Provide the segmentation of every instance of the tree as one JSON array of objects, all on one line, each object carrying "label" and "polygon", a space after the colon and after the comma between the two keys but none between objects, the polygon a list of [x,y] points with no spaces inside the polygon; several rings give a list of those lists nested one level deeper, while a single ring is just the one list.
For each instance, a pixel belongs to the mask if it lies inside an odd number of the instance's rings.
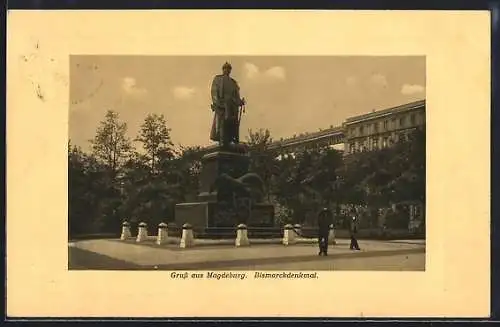
[{"label": "tree", "polygon": [[120,122],[118,113],[111,110],[108,110],[103,121],[100,124],[93,140],[91,140],[93,155],[107,167],[113,175],[116,175],[119,169],[129,154],[132,148],[130,141],[126,136],[127,130],[127,124],[124,122]]},{"label": "tree", "polygon": [[259,130],[255,131],[251,129],[248,130],[247,143],[256,150],[257,149],[262,150],[266,150],[267,146],[271,143],[272,143],[272,139],[269,130],[260,128]]},{"label": "tree", "polygon": [[274,195],[281,206],[286,208],[288,212],[292,214],[292,221],[296,223],[302,223],[306,220],[308,213],[315,213],[322,204],[322,198],[320,192],[312,186],[312,184],[320,155],[316,148],[311,150],[299,151],[292,153],[284,153],[276,160],[278,168],[275,173],[274,178]]},{"label": "tree", "polygon": [[182,146],[174,162],[173,170],[178,173],[182,181],[180,184],[185,201],[193,201],[199,190],[199,178],[201,173],[202,165],[201,159],[202,157],[200,146]]},{"label": "tree", "polygon": [[270,197],[271,182],[272,177],[277,171],[278,167],[273,153],[268,150],[268,146],[272,143],[272,138],[268,129],[260,129],[255,131],[248,129],[247,144],[249,145],[250,165],[250,171],[256,173],[262,178],[267,190],[268,200]]},{"label": "tree", "polygon": [[88,226],[90,225],[86,208],[88,208],[89,202],[87,197],[88,193],[86,186],[86,182],[87,178],[86,174],[85,159],[83,152],[79,147],[71,145],[71,140],[68,144],[68,210],[69,236],[86,233],[89,230]]},{"label": "tree", "polygon": [[142,125],[138,137],[134,140],[141,142],[146,154],[145,157],[149,162],[150,168],[153,173],[157,172],[160,161],[172,159],[174,155],[173,148],[173,144],[171,140],[170,133],[171,129],[167,127],[167,124],[164,115],[152,114],[148,114],[145,119]]},{"label": "tree", "polygon": [[[342,193],[345,197],[345,202],[353,205],[358,204],[366,207],[371,213],[371,226],[378,216],[379,208],[386,208],[392,205],[418,203],[422,205],[425,201],[425,129],[417,130],[411,133],[406,141],[399,142],[390,147],[376,151],[364,152],[352,155],[347,158],[343,173],[344,177],[344,184]],[[409,216],[402,211],[395,212],[391,219],[395,217],[401,220],[398,226]]]},{"label": "tree", "polygon": [[70,236],[81,234],[108,232],[116,232],[116,225],[120,223],[114,219],[119,219],[115,213],[115,209],[117,205],[119,191],[116,187],[109,173],[109,169],[101,163],[91,154],[86,154],[78,146],[73,146],[69,142],[68,153],[68,184],[69,206],[68,210],[69,232]]},{"label": "tree", "polygon": [[325,205],[328,206],[339,203],[340,191],[339,193],[340,183],[340,178],[339,173],[343,162],[341,153],[337,150],[326,147],[322,148],[316,148],[313,150],[314,156],[311,173],[306,182],[319,196],[320,201]]}]

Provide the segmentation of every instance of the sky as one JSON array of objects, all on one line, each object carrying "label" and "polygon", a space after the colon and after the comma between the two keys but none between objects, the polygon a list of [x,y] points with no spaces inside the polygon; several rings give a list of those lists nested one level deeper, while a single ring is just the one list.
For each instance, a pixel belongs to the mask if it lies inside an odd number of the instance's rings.
[{"label": "sky", "polygon": [[72,143],[86,150],[107,110],[115,110],[128,126],[128,136],[133,139],[138,133],[140,126],[148,113],[163,114],[171,131],[171,137],[174,144],[188,146],[213,144],[209,137],[213,114],[210,108],[210,88],[213,77],[221,72],[222,65],[227,61],[231,63],[233,68],[231,76],[240,84],[241,95],[247,99],[246,111],[242,118],[240,139],[244,140],[250,129],[268,128],[273,139],[286,138],[298,134],[340,125],[348,117],[403,104],[425,98],[425,57],[392,56],[388,57],[364,56],[289,56],[285,57],[275,56],[117,56],[83,55],[70,57],[70,89],[69,134]]}]

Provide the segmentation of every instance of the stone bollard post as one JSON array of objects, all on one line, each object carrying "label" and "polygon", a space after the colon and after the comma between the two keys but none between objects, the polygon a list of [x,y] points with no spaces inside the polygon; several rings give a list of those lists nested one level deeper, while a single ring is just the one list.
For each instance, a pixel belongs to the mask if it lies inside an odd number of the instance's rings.
[{"label": "stone bollard post", "polygon": [[138,234],[136,240],[136,242],[142,242],[146,240],[148,238],[147,225],[145,222],[141,222],[139,225],[138,230]]},{"label": "stone bollard post", "polygon": [[294,227],[295,236],[298,238],[303,237],[301,236],[302,234],[302,226],[299,224],[295,224]]},{"label": "stone bollard post", "polygon": [[120,239],[123,240],[127,240],[125,239],[131,238],[130,223],[129,223],[126,221],[125,220],[122,224],[122,230]]},{"label": "stone bollard post", "polygon": [[244,224],[239,224],[237,227],[237,234],[235,242],[235,246],[238,247],[245,246],[249,246],[250,244],[248,237],[248,230],[246,225]]},{"label": "stone bollard post", "polygon": [[167,224],[164,223],[160,223],[158,227],[158,234],[156,242],[159,246],[160,245],[167,243],[168,239],[168,228]]},{"label": "stone bollard post", "polygon": [[182,235],[180,243],[180,248],[184,248],[193,247],[194,245],[194,239],[192,227],[190,224],[187,223],[182,226]]},{"label": "stone bollard post", "polygon": [[288,224],[284,226],[284,230],[283,243],[285,245],[291,245],[296,243],[295,235],[296,235],[295,231],[293,230],[293,226],[290,224]]},{"label": "stone bollard post", "polygon": [[334,226],[332,223],[329,227],[329,230],[328,243],[334,245],[336,244],[335,235],[335,231]]}]

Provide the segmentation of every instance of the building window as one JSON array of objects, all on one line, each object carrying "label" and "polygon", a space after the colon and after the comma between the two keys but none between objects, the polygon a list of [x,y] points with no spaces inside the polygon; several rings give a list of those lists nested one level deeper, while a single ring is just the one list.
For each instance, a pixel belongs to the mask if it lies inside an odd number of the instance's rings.
[{"label": "building window", "polygon": [[361,142],[361,151],[365,152],[366,151],[368,150],[368,143],[369,145],[368,141],[369,142],[368,140],[364,140],[362,144]]},{"label": "building window", "polygon": [[359,132],[361,136],[364,134],[364,127],[362,126],[359,127]]},{"label": "building window", "polygon": [[386,120],[383,122],[384,130],[386,130],[388,129],[388,120]]},{"label": "building window", "polygon": [[375,123],[373,125],[373,132],[376,133],[378,132],[378,125],[379,124]]},{"label": "building window", "polygon": [[415,114],[411,114],[410,117],[410,121],[411,125],[415,125]]},{"label": "building window", "polygon": [[404,126],[404,119],[402,116],[399,120],[399,124],[400,128],[403,128]]},{"label": "building window", "polygon": [[352,153],[356,152],[355,151],[355,144],[351,143],[350,146],[349,152]]},{"label": "building window", "polygon": [[394,118],[392,118],[391,121],[391,127],[392,129],[396,129],[397,127],[396,123],[396,119]]},{"label": "building window", "polygon": [[372,144],[373,148],[374,149],[378,149],[378,139],[374,139]]},{"label": "building window", "polygon": [[388,146],[388,137],[384,137],[383,140],[382,147],[385,148]]}]

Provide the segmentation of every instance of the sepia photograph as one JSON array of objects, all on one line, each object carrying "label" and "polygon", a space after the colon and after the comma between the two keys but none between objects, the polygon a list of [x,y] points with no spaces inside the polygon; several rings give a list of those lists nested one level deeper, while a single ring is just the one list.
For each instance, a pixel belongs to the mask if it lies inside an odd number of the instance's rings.
[{"label": "sepia photograph", "polygon": [[490,16],[485,12],[413,11],[160,10],[76,11],[11,11],[7,18],[7,115],[6,296],[8,317],[155,318],[255,318],[368,317],[372,318],[459,317],[484,317],[490,313]]},{"label": "sepia photograph", "polygon": [[70,60],[70,88],[68,166],[68,270],[280,270],[295,274],[326,270],[425,271],[426,243],[426,56],[187,56],[71,55]]}]

